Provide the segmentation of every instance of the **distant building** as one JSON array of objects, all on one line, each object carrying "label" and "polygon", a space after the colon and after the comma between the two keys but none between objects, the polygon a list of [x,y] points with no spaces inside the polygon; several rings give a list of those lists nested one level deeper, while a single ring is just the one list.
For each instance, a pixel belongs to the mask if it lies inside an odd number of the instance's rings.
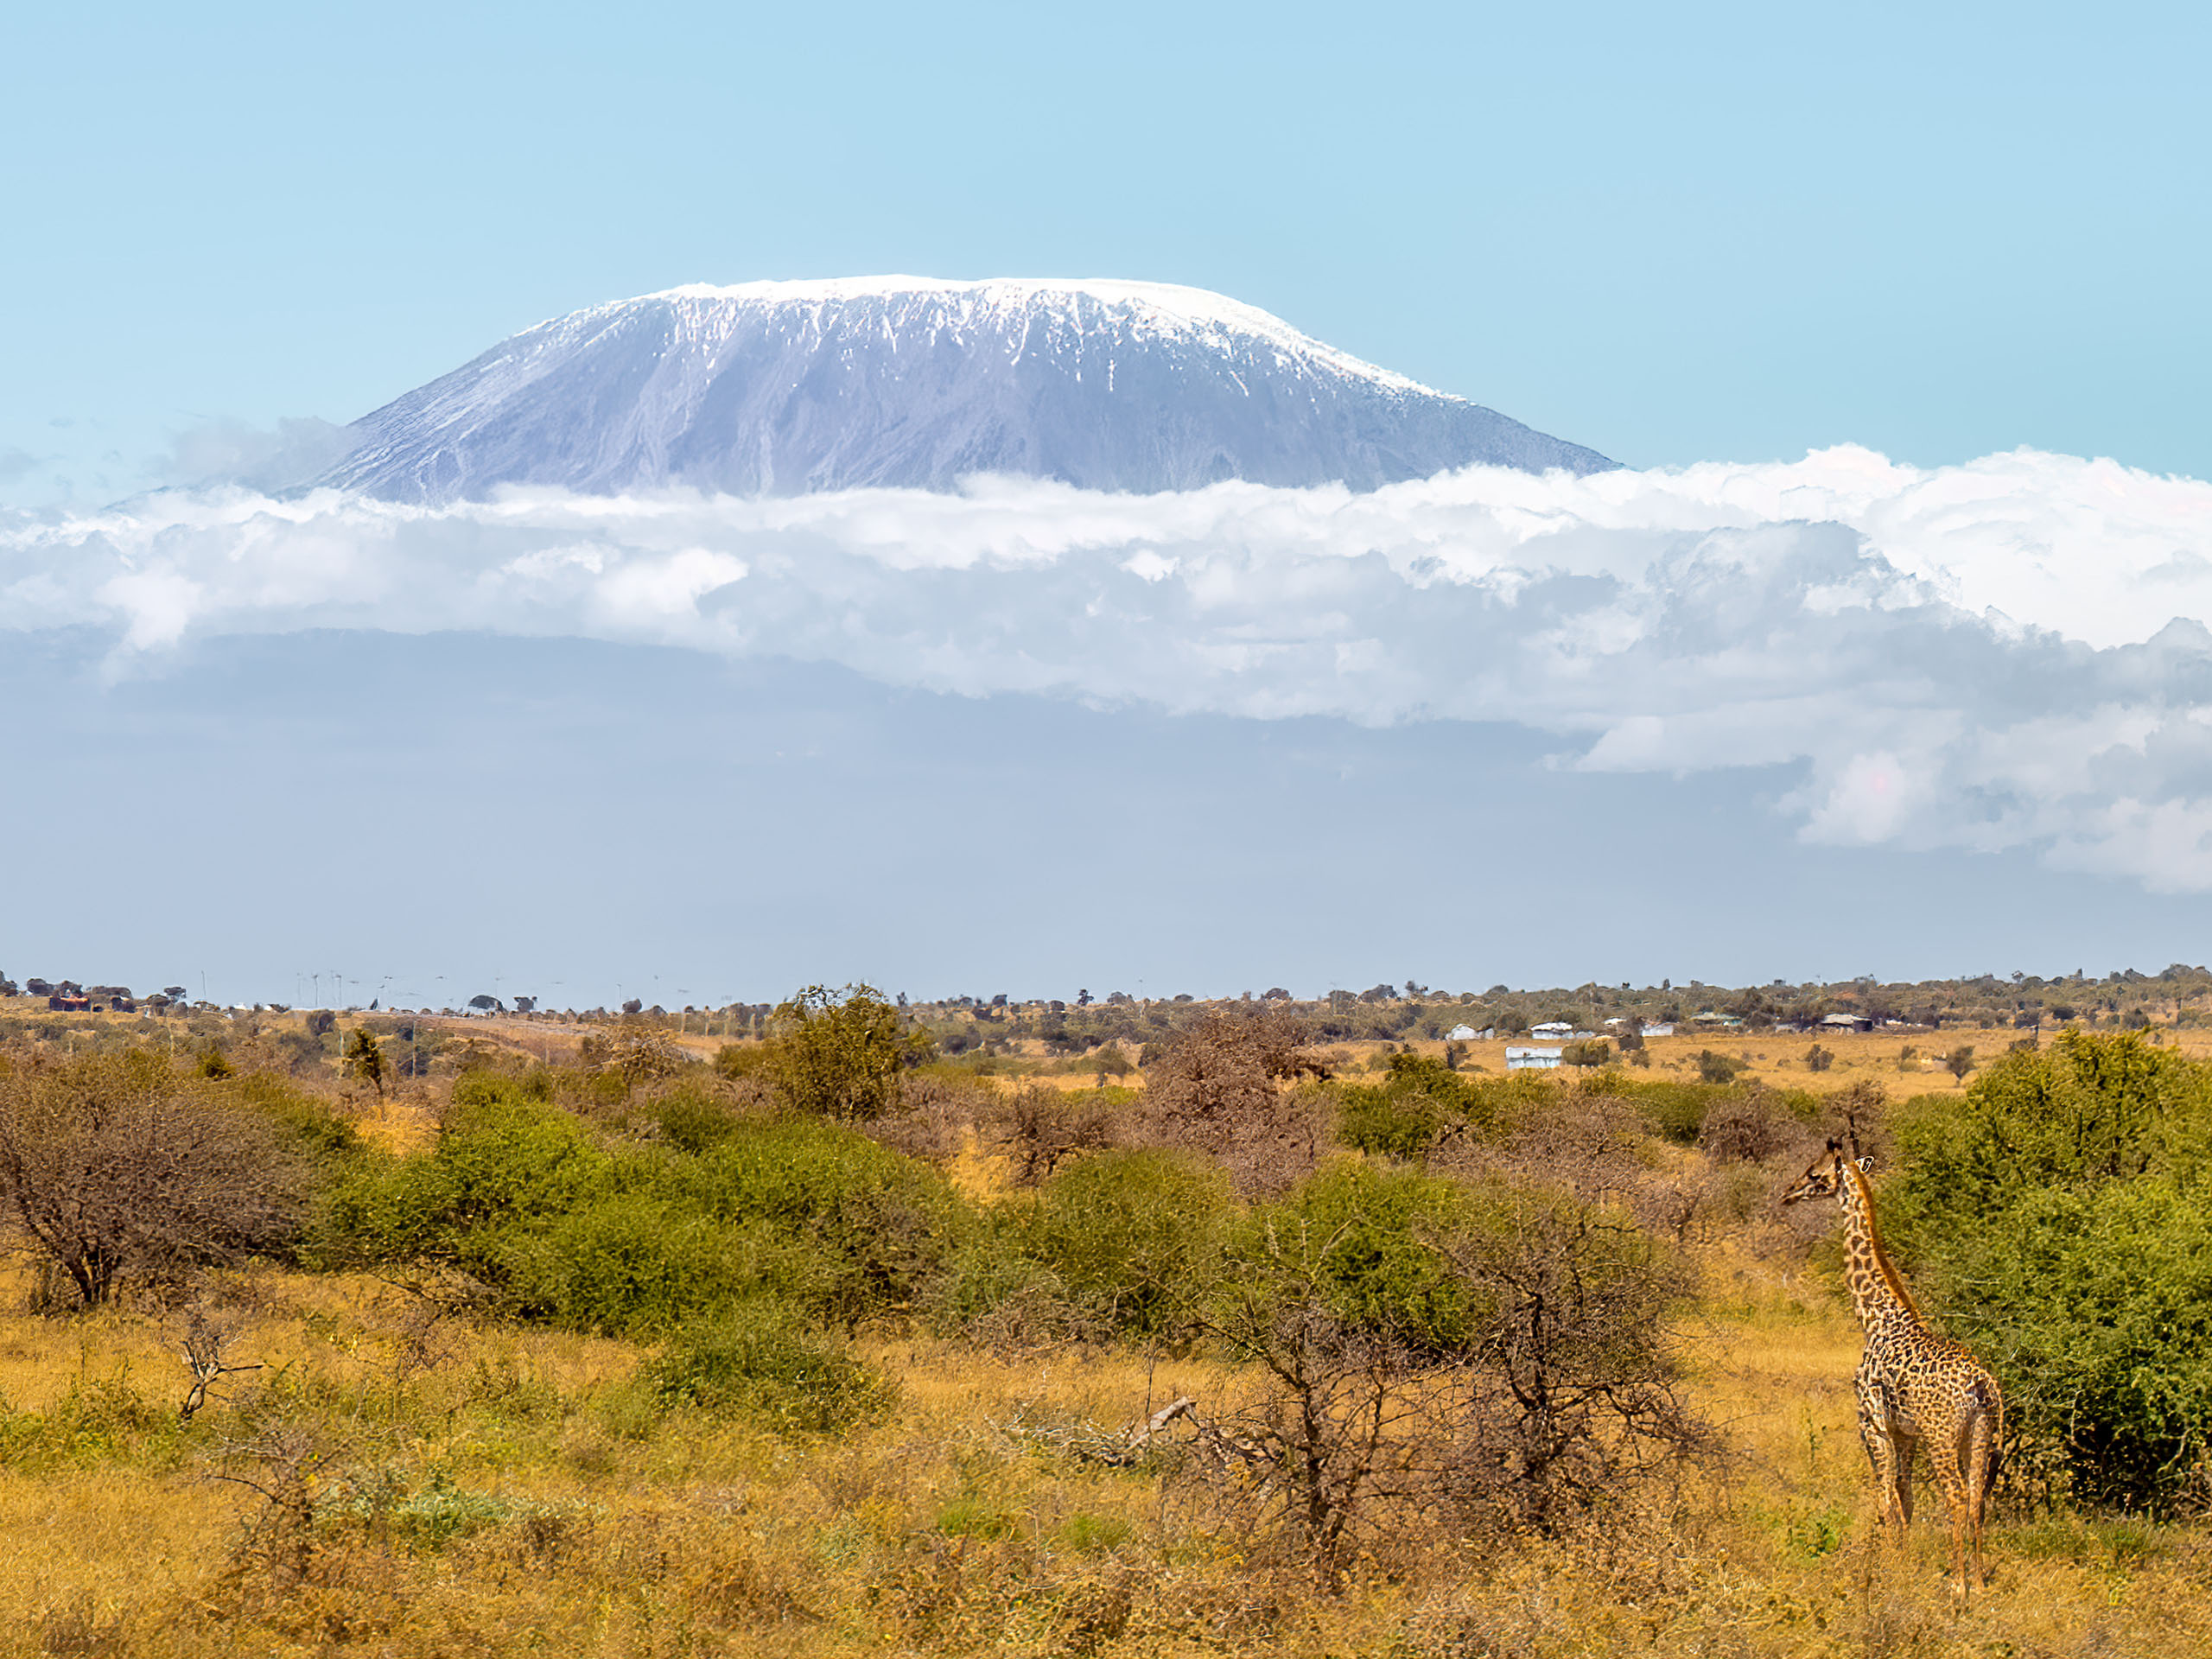
[{"label": "distant building", "polygon": [[69,995],[57,993],[48,995],[48,1005],[52,1011],[90,1012],[92,1007],[91,998],[81,994]]},{"label": "distant building", "polygon": [[1642,1034],[1647,1038],[1661,1038],[1672,1037],[1675,1033],[1675,1025],[1668,1022],[1647,1023],[1643,1028]]},{"label": "distant building", "polygon": [[1555,1069],[1561,1064],[1562,1050],[1556,1046],[1508,1046],[1505,1051],[1506,1065],[1509,1070],[1534,1069]]},{"label": "distant building", "polygon": [[1573,1036],[1573,1028],[1570,1023],[1563,1021],[1552,1021],[1536,1025],[1531,1028],[1530,1035],[1536,1039],[1548,1041],[1567,1039]]},{"label": "distant building", "polygon": [[1463,1023],[1454,1026],[1446,1034],[1446,1040],[1458,1042],[1488,1040],[1493,1036],[1494,1031],[1490,1028],[1480,1032]]},{"label": "distant building", "polygon": [[1832,1033],[1842,1032],[1871,1032],[1874,1027],[1874,1021],[1869,1017],[1846,1013],[1835,1013],[1827,1016],[1820,1022],[1822,1032]]}]

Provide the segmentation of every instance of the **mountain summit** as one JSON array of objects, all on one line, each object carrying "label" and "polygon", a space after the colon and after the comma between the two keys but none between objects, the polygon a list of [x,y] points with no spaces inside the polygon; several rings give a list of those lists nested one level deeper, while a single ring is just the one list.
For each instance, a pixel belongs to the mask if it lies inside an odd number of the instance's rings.
[{"label": "mountain summit", "polygon": [[405,501],[479,497],[504,484],[548,485],[596,494],[677,484],[741,495],[785,495],[867,486],[951,489],[963,475],[989,472],[1048,478],[1095,489],[1147,493],[1191,488],[1231,478],[1286,486],[1340,481],[1360,491],[1475,462],[1585,474],[1614,465],[1603,456],[1328,347],[1265,312],[1198,289],[1131,282],[1009,280],[959,283],[899,276],[687,287],[589,308],[536,325],[354,423],[354,448],[321,480]]}]

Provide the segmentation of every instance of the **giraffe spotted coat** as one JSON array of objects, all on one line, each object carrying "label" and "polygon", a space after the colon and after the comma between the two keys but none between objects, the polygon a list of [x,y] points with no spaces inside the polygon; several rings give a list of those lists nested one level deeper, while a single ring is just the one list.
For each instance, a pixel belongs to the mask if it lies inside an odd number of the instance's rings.
[{"label": "giraffe spotted coat", "polygon": [[1846,1271],[1866,1346],[1854,1378],[1859,1434],[1870,1462],[1880,1516],[1903,1536],[1912,1518],[1914,1458],[1923,1450],[1952,1519],[1953,1568],[1961,1592],[1967,1587],[1967,1558],[1970,1550],[1976,1577],[1984,1577],[1981,1548],[1985,1511],[2001,1456],[2003,1402],[1996,1380],[1962,1344],[1928,1328],[1881,1244],[1872,1189],[1862,1166],[1833,1141],[1783,1202],[1834,1197],[1845,1215]]}]

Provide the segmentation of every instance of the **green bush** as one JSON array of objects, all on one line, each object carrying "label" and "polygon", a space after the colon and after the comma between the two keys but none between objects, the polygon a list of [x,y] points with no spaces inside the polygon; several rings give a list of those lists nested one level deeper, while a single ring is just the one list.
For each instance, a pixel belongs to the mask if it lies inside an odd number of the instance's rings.
[{"label": "green bush", "polygon": [[559,1215],[573,1209],[581,1196],[605,1177],[611,1161],[575,1116],[531,1093],[522,1081],[479,1073],[460,1079],[432,1159],[448,1182],[450,1224],[458,1229]]},{"label": "green bush", "polygon": [[946,1259],[930,1291],[931,1324],[947,1335],[972,1329],[977,1320],[1020,1307],[1028,1325],[1046,1326],[1037,1335],[1062,1333],[1080,1317],[1058,1275],[1032,1251],[1036,1232],[1036,1204],[1019,1199],[995,1207],[970,1229]]},{"label": "green bush", "polygon": [[2026,1187],[2078,1186],[2166,1170],[2194,1179],[2212,1160],[2212,1069],[2129,1033],[2098,1035],[2067,1029],[2042,1051],[2012,1051],[1991,1064],[1967,1090],[1965,1103],[1930,1096],[1910,1101],[1898,1113],[1898,1129],[1911,1161],[1911,1182],[1899,1198],[1898,1226],[1909,1228],[1920,1215],[1951,1224],[2003,1206]]},{"label": "green bush", "polygon": [[1999,1216],[1979,1251],[1987,1304],[2001,1314],[2012,1414],[2032,1458],[2056,1452],[2075,1498],[2094,1506],[2165,1513],[2207,1496],[2208,1447],[2212,1441],[2212,1224],[2202,1191],[2185,1194],[2162,1176],[2107,1183],[2088,1192],[2032,1188]]},{"label": "green bush", "polygon": [[493,1494],[457,1487],[447,1471],[435,1471],[421,1491],[410,1491],[405,1472],[394,1467],[351,1471],[336,1494],[316,1506],[316,1519],[326,1523],[342,1519],[384,1528],[410,1545],[435,1552],[454,1541],[507,1522],[531,1507]]},{"label": "green bush", "polygon": [[663,1179],[670,1198],[718,1222],[729,1224],[765,1224],[788,1243],[809,1250],[818,1264],[818,1274],[805,1300],[821,1316],[850,1327],[882,1313],[910,1310],[957,1240],[966,1217],[957,1195],[941,1174],[850,1129],[805,1117],[744,1125],[696,1159],[678,1160]]},{"label": "green bush", "polygon": [[1746,1068],[1744,1062],[1708,1049],[1700,1051],[1697,1059],[1700,1080],[1709,1085],[1725,1085],[1732,1082],[1738,1074]]},{"label": "green bush", "polygon": [[1677,1082],[1656,1081],[1634,1084],[1632,1090],[1623,1090],[1634,1103],[1651,1132],[1681,1145],[1694,1145],[1700,1135],[1706,1116],[1717,1090],[1701,1084]]},{"label": "green bush", "polygon": [[702,1090],[679,1085],[659,1096],[652,1104],[652,1113],[663,1142],[687,1154],[701,1154],[734,1136],[742,1120],[723,1101]]},{"label": "green bush", "polygon": [[1338,1091],[1338,1138],[1344,1146],[1372,1155],[1406,1160],[1418,1159],[1432,1149],[1455,1116],[1431,1095],[1402,1093],[1383,1087],[1350,1085]]},{"label": "green bush", "polygon": [[364,1164],[334,1193],[321,1233],[326,1261],[448,1262],[503,1292],[513,1313],[580,1329],[633,1333],[664,1330],[740,1296],[769,1291],[845,1325],[913,1306],[967,1221],[962,1204],[941,1175],[854,1132],[809,1118],[766,1123],[712,1116],[679,1092],[659,1104],[683,1128],[675,1145],[609,1151],[569,1112],[535,1098],[518,1080],[467,1077],[457,1089],[445,1130],[432,1154]]},{"label": "green bush", "polygon": [[1540,1081],[1533,1090],[1526,1079],[1471,1077],[1457,1072],[1440,1060],[1400,1051],[1384,1061],[1385,1078],[1377,1084],[1338,1084],[1338,1140],[1348,1147],[1373,1154],[1410,1160],[1427,1154],[1451,1128],[1465,1128],[1479,1134],[1518,1114],[1535,1100],[1552,1098],[1552,1085]]},{"label": "green bush", "polygon": [[774,1033],[767,1041],[760,1065],[793,1109],[849,1121],[880,1116],[895,1103],[900,1071],[931,1057],[935,1043],[926,1032],[908,1027],[902,1014],[871,987],[861,983],[834,991],[820,985],[805,988],[774,1010]]},{"label": "green bush", "polygon": [[1927,1268],[1930,1287],[2005,1387],[2015,1470],[2085,1504],[2166,1515],[2203,1495],[2212,1416],[2212,1184],[2206,1179],[2212,1135],[2212,1069],[2149,1045],[2135,1033],[2094,1035],[2068,1029],[2045,1050],[2010,1052],[1981,1072],[1960,1102],[1928,1096],[1906,1103],[1895,1120],[1905,1173],[1883,1196],[1885,1225],[1898,1255]]},{"label": "green bush", "polygon": [[712,1065],[715,1073],[728,1080],[735,1081],[762,1073],[769,1058],[769,1052],[765,1045],[758,1043],[744,1044],[728,1043],[718,1049]]},{"label": "green bush", "polygon": [[428,1155],[365,1161],[332,1193],[321,1229],[320,1250],[327,1263],[410,1261],[448,1262],[492,1283],[503,1284],[519,1236],[573,1212],[607,1179],[612,1163],[571,1115],[535,1098],[516,1080],[475,1074],[460,1080],[439,1143]]},{"label": "green bush", "polygon": [[668,1330],[724,1302],[757,1276],[729,1229],[639,1192],[610,1194],[538,1228],[502,1231],[498,1243],[499,1276],[508,1288],[514,1313],[572,1329],[620,1335],[645,1335]]},{"label": "green bush", "polygon": [[757,1299],[737,1304],[715,1319],[682,1329],[664,1353],[641,1373],[641,1382],[661,1408],[683,1408],[747,1416],[783,1433],[834,1433],[882,1414],[894,1397],[889,1382],[812,1330],[798,1313],[771,1300]]},{"label": "green bush", "polygon": [[226,1096],[281,1127],[306,1154],[327,1168],[336,1168],[361,1152],[364,1144],[353,1125],[336,1114],[323,1098],[296,1090],[281,1077],[257,1071],[227,1083]]},{"label": "green bush", "polygon": [[1109,1151],[1084,1159],[1051,1177],[1039,1192],[1030,1254],[1050,1268],[1066,1291],[1113,1330],[1132,1335],[1159,1335],[1181,1324],[1217,1272],[1222,1229],[1232,1206],[1226,1176],[1211,1162],[1159,1149]]},{"label": "green bush", "polygon": [[1455,1183],[1408,1170],[1390,1170],[1339,1160],[1316,1173],[1283,1201],[1256,1211],[1245,1219],[1232,1240],[1224,1287],[1231,1296],[1265,1294],[1268,1281],[1287,1268],[1298,1287],[1319,1286],[1331,1313],[1346,1327],[1391,1335],[1418,1351],[1441,1353],[1462,1345],[1471,1333],[1472,1313],[1464,1283],[1438,1246],[1463,1230],[1470,1218],[1464,1190]]}]

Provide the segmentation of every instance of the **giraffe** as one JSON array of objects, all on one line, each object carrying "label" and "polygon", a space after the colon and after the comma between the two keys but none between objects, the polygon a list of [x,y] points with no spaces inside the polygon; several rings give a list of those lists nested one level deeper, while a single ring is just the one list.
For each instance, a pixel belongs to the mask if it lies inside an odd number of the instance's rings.
[{"label": "giraffe", "polygon": [[1935,1478],[1950,1509],[1953,1571],[1960,1594],[1967,1593],[1967,1558],[1971,1551],[1975,1576],[1986,1584],[1981,1535],[1986,1501],[2002,1456],[2003,1402],[1996,1380],[1962,1344],[1928,1329],[1901,1277],[1885,1254],[1877,1226],[1873,1194],[1853,1135],[1851,1157],[1835,1139],[1781,1200],[1785,1204],[1834,1197],[1846,1217],[1847,1274],[1866,1345],[1854,1380],[1860,1438],[1870,1460],[1881,1519],[1903,1542],[1913,1515],[1912,1467],[1915,1453],[1925,1443]]}]

